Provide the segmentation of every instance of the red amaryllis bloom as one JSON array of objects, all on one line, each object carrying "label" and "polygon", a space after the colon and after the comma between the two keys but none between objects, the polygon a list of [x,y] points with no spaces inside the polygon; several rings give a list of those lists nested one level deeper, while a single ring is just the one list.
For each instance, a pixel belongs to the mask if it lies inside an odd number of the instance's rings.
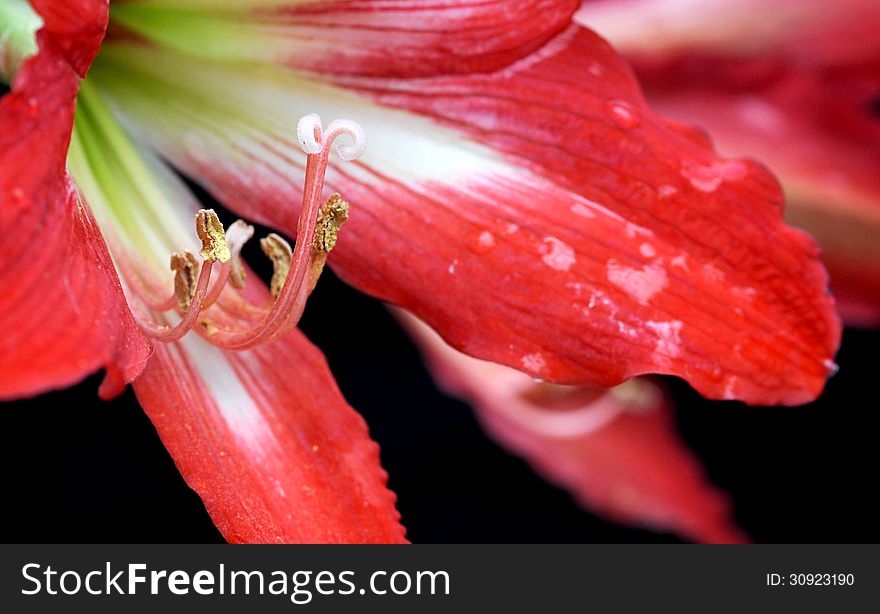
[{"label": "red amaryllis bloom", "polygon": [[[647,107],[626,64],[602,40],[571,21],[579,2],[542,0],[441,2],[233,0],[131,0],[118,2],[33,0],[34,12],[19,0],[3,7],[3,70],[16,76],[0,104],[0,191],[3,232],[0,306],[5,332],[0,343],[0,397],[12,398],[70,384],[100,367],[106,368],[105,397],[130,382],[188,483],[200,494],[217,526],[230,541],[400,541],[404,535],[364,422],[343,401],[320,354],[294,327],[330,248],[330,265],[353,286],[413,311],[459,350],[559,383],[608,386],[649,371],[682,376],[706,396],[758,403],[799,404],[818,395],[832,367],[840,330],[814,242],[781,221],[781,195],[774,178],[755,162],[721,159],[695,130],[659,118]],[[237,253],[250,231],[242,222],[225,231],[208,211],[197,214],[201,259],[191,229],[195,201],[165,163],[170,162],[237,212],[298,237],[295,250],[273,234],[263,244],[277,266],[272,295],[237,265]],[[328,140],[338,132],[363,137],[351,123],[330,124],[325,134],[313,117],[291,138],[298,120],[316,109],[327,116],[356,118],[370,135],[371,145],[355,163],[328,165]],[[28,36],[42,21],[36,54],[26,61]],[[333,191],[350,203],[350,219],[336,242],[339,226],[349,212]]]},{"label": "red amaryllis bloom", "polygon": [[577,20],[595,29],[628,55],[653,107],[673,118],[705,126],[722,152],[731,155],[749,155],[768,164],[781,180],[787,195],[786,220],[809,231],[820,243],[842,314],[851,323],[874,324],[880,321],[880,173],[880,14],[880,3],[870,0],[822,0],[751,2],[731,0],[652,0],[585,2]]}]

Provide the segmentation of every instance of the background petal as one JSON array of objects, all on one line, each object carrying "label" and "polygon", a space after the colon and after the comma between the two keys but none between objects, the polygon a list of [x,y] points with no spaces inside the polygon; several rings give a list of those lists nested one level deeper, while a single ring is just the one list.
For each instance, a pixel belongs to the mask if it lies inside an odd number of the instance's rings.
[{"label": "background petal", "polygon": [[0,398],[23,396],[69,385],[104,365],[109,370],[102,393],[110,394],[139,373],[148,358],[149,348],[131,318],[105,244],[86,204],[79,196],[64,169],[80,79],[98,48],[107,17],[106,2],[34,3],[43,12],[45,27],[38,35],[40,52],[21,67],[11,91],[0,100],[0,226],[4,229],[0,243],[0,311],[4,333],[0,338]]},{"label": "background petal", "polygon": [[873,0],[585,0],[575,19],[605,37],[623,52],[637,54],[662,55],[696,51],[742,57],[777,55],[801,63],[844,64],[875,56],[880,50],[880,39],[876,35],[880,20],[880,4]]},{"label": "background petal", "polygon": [[394,312],[419,344],[437,381],[446,391],[471,403],[488,431],[505,447],[526,459],[543,477],[570,491],[583,506],[613,520],[663,531],[673,531],[686,538],[706,542],[739,542],[747,539],[732,521],[728,499],[707,482],[698,460],[678,439],[669,401],[656,385],[639,378],[612,390],[561,387],[534,382],[530,377],[503,366],[473,359],[448,347],[431,329],[400,309]]}]

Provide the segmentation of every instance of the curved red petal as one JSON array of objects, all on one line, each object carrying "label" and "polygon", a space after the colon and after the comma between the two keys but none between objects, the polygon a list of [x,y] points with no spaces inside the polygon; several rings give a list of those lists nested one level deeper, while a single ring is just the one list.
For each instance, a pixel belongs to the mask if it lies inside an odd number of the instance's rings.
[{"label": "curved red petal", "polygon": [[39,53],[24,64],[14,80],[12,91],[0,100],[0,227],[4,228],[0,244],[0,311],[4,333],[0,338],[0,398],[19,397],[71,384],[104,365],[109,373],[101,392],[112,394],[123,382],[132,380],[146,364],[150,349],[131,318],[104,241],[90,213],[66,173],[65,164],[80,76],[96,52],[107,17],[106,2],[78,2],[79,12],[70,13],[71,22],[58,21],[68,13],[61,3],[35,2],[36,7],[44,10],[45,28],[38,33]]},{"label": "curved red petal", "polygon": [[525,375],[502,366],[473,359],[450,348],[426,326],[401,311],[397,312],[424,352],[436,378],[447,391],[472,403],[486,429],[505,447],[526,459],[540,475],[571,492],[582,505],[614,521],[674,532],[692,540],[714,543],[742,542],[748,539],[733,523],[727,498],[708,483],[699,462],[677,436],[669,402],[656,386],[644,380],[635,380],[611,391],[559,387],[537,383]]},{"label": "curved red petal", "polygon": [[830,70],[798,66],[773,57],[755,61],[709,56],[689,55],[663,61],[643,59],[634,63],[651,105],[671,117],[700,124],[710,131],[722,152],[731,155],[749,154],[769,165],[781,180],[787,194],[786,219],[810,232],[819,242],[842,313],[849,321],[860,323],[880,320],[880,242],[876,241],[880,228],[880,125],[871,107],[880,91],[880,61]]},{"label": "curved red petal", "polygon": [[300,543],[396,543],[405,541],[393,494],[386,487],[387,476],[379,463],[378,446],[370,440],[365,421],[343,400],[321,353],[297,330],[272,344],[243,352],[223,352],[191,334],[177,344],[161,344],[143,375],[133,385],[138,398],[186,481],[202,498],[216,526],[230,542],[255,543],[293,542]]},{"label": "curved red petal", "polygon": [[[648,108],[626,63],[596,36],[576,26],[528,58],[493,74],[405,80],[347,79],[331,88],[279,72],[259,74],[148,48],[119,47],[108,57],[106,87],[112,88],[111,75],[132,74],[131,91],[114,90],[119,105],[162,152],[245,217],[292,229],[305,158],[295,141],[274,126],[294,125],[296,116],[315,110],[362,121],[371,143],[358,165],[339,166],[329,174],[327,185],[352,203],[351,216],[329,261],[345,280],[370,293],[413,310],[460,350],[562,383],[610,386],[645,372],[679,374],[706,396],[741,399],[754,404],[801,403],[818,396],[833,365],[840,330],[815,244],[804,234],[781,222],[781,193],[775,179],[756,163],[721,159],[696,132],[661,119]],[[184,109],[158,116],[159,102],[149,102],[156,87],[183,101]],[[261,91],[259,98],[235,94],[205,96],[219,84],[227,91]],[[193,121],[200,114],[219,118],[236,117],[238,123]]]},{"label": "curved red petal", "polygon": [[80,77],[84,77],[100,47],[108,22],[109,0],[30,0],[32,6],[43,19],[44,39],[51,39],[52,43],[70,66]]},{"label": "curved red petal", "polygon": [[[820,394],[841,334],[816,246],[804,233],[786,227],[781,218],[781,193],[773,177],[753,162],[721,159],[690,131],[660,120],[645,104],[628,68],[605,43],[587,31],[574,31],[553,55],[499,75],[376,84],[360,88],[379,102],[429,116],[508,156],[546,183],[536,182],[524,171],[514,185],[463,178],[462,192],[436,183],[426,196],[392,184],[377,193],[354,192],[370,210],[370,219],[350,223],[357,240],[342,242],[334,264],[344,279],[372,293],[414,310],[454,345],[476,356],[503,362],[557,382],[611,385],[643,372],[680,374],[708,397],[737,398],[753,403],[802,403]],[[457,258],[455,279],[446,268]]]},{"label": "curved red petal", "polygon": [[[195,54],[216,58],[271,61],[305,71],[349,75],[390,76],[421,76],[492,71],[532,53],[569,24],[580,0],[443,0],[428,2],[402,2],[383,0],[301,1],[249,0],[217,6],[202,2],[167,2],[163,0],[137,0],[116,6],[113,19],[148,39]],[[198,29],[224,40],[217,44],[195,45],[188,39],[198,35]]]},{"label": "curved red petal", "polygon": [[380,0],[308,4],[276,9],[270,16],[274,25],[290,24],[292,35],[307,39],[317,52],[309,53],[297,48],[281,61],[295,67],[322,73],[379,76],[413,76],[490,71],[500,68],[534,51],[567,26],[578,5],[577,0],[450,0],[436,2],[399,4]]}]

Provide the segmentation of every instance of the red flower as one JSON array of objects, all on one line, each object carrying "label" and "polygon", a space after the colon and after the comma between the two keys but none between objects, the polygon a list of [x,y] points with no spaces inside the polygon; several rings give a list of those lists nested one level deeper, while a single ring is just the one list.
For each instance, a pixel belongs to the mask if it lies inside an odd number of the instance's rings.
[{"label": "red flower", "polygon": [[[329,261],[350,284],[415,312],[458,349],[560,383],[609,386],[649,371],[680,375],[707,396],[759,403],[799,404],[818,396],[830,371],[840,332],[814,243],[781,222],[781,195],[773,177],[753,162],[720,159],[696,131],[661,119],[647,107],[626,64],[599,38],[571,22],[578,2],[455,0],[400,6],[382,0],[288,3],[271,0],[131,0],[112,4],[109,35],[107,2],[33,0],[44,25],[37,35],[40,51],[22,64],[0,106],[1,288],[0,397],[13,398],[71,384],[101,366],[108,370],[101,394],[112,395],[129,381],[188,483],[200,494],[219,529],[232,541],[401,541],[403,532],[366,426],[340,396],[320,354],[293,326],[338,230],[338,222],[318,227],[317,208],[332,188],[351,203],[351,216]],[[279,291],[287,257],[292,269],[276,301],[252,278],[242,289],[209,284],[212,268],[224,282],[248,228],[230,227],[228,255],[210,215],[200,214],[204,262],[181,253],[193,246],[193,199],[164,163],[165,159],[205,186],[235,211],[293,234],[300,201],[307,207],[296,230],[300,240],[292,255],[277,238],[266,245],[278,263]],[[330,167],[325,192],[312,123],[300,134],[310,156],[290,136],[298,117],[316,110],[361,121],[372,142],[358,163]],[[175,254],[177,302],[167,297],[173,276],[165,270],[168,254]],[[23,54],[3,52],[4,68]]]}]

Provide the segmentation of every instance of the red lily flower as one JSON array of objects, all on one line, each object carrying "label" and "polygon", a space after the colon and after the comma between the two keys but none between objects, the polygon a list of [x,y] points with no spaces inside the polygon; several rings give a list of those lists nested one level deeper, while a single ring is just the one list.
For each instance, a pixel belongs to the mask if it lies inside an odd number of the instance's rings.
[{"label": "red lily flower", "polygon": [[729,155],[749,155],[769,165],[781,180],[787,195],[786,220],[809,231],[820,242],[843,317],[855,325],[880,323],[880,195],[880,125],[877,107],[880,95],[880,4],[870,0],[822,0],[755,2],[721,0],[693,3],[682,0],[641,0],[626,2],[614,1],[585,3],[578,16],[580,22],[595,29],[628,55],[653,108],[682,121],[693,122],[707,129],[721,151]]},{"label": "red lily flower", "polygon": [[[108,372],[101,394],[112,395],[129,381],[188,483],[200,494],[219,528],[230,541],[401,541],[404,535],[376,451],[363,422],[342,399],[319,352],[293,328],[339,228],[320,204],[332,188],[351,202],[351,217],[329,261],[341,277],[368,293],[411,309],[457,348],[555,382],[608,386],[649,371],[679,375],[711,398],[738,398],[751,403],[801,403],[820,394],[841,334],[814,242],[781,221],[781,195],[773,177],[756,163],[720,159],[694,130],[661,119],[647,107],[627,66],[605,42],[571,22],[578,2],[453,0],[401,6],[382,0],[290,3],[277,0],[130,0],[113,4],[110,35],[106,1],[32,1],[44,25],[37,35],[38,53],[22,64],[0,106],[0,195],[3,235],[0,306],[3,319],[0,397],[12,398],[70,384],[103,365]],[[230,226],[228,250],[218,223],[206,211],[198,215],[204,262],[180,250],[193,247],[182,220],[192,219],[193,200],[159,155],[208,188],[234,211],[292,234],[300,210],[295,250],[273,236],[265,248],[277,263],[274,302],[259,282],[224,288],[227,277],[240,282],[235,262],[248,228]],[[292,124],[313,109],[362,121],[372,143],[358,163],[330,166],[323,192],[328,140],[339,131],[361,136],[350,124],[330,124],[325,136],[313,119],[301,125],[300,144],[289,137]],[[173,283],[163,264],[170,253],[176,270],[176,302],[160,292]]]}]

